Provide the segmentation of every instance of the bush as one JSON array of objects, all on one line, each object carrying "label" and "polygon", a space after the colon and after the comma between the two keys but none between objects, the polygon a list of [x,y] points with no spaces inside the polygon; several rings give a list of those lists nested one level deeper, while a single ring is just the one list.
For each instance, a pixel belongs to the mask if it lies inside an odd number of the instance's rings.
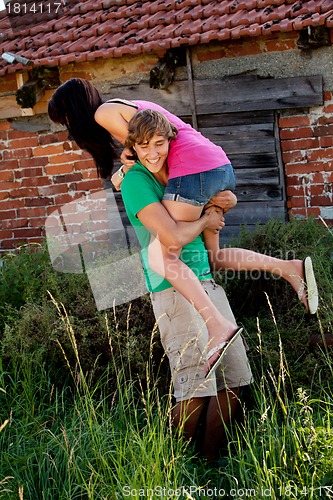
[{"label": "bush", "polygon": [[[255,231],[242,230],[239,238],[234,246],[250,249],[260,253],[284,259],[302,259],[311,254],[319,291],[319,307],[317,315],[309,316],[289,283],[279,278],[263,273],[239,273],[231,279],[228,272],[219,275],[219,279],[225,288],[236,318],[245,328],[247,341],[250,347],[249,357],[253,365],[260,365],[259,354],[259,342],[266,355],[266,364],[270,363],[276,374],[279,368],[279,345],[280,337],[290,372],[291,380],[296,387],[307,387],[316,382],[331,378],[329,373],[319,373],[322,365],[327,366],[323,361],[326,354],[325,345],[321,342],[315,346],[311,346],[311,339],[318,336],[320,340],[325,339],[325,334],[332,334],[333,310],[332,306],[333,290],[332,276],[333,266],[333,235],[327,228],[312,219],[306,222],[294,219],[287,223],[272,220],[266,225],[257,227]],[[274,314],[276,326],[272,320]]]}]

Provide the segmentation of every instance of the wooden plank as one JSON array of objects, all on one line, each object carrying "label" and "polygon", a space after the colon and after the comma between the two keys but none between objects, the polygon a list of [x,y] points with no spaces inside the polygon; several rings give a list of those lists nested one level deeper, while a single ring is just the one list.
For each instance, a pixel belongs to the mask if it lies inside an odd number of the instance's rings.
[{"label": "wooden plank", "polygon": [[252,140],[257,138],[266,137],[273,137],[274,133],[274,126],[273,122],[269,123],[240,124],[225,126],[221,124],[215,124],[204,128],[200,128],[200,132],[207,137],[209,137],[214,142],[220,140],[224,140],[237,138],[242,137],[240,138],[245,139],[249,138]]},{"label": "wooden plank", "polygon": [[[255,76],[231,78],[195,80],[194,84],[198,121],[200,115],[257,111],[262,111],[300,107],[307,107],[323,104],[323,88],[322,75],[273,79],[259,79]],[[148,81],[142,81],[136,85],[113,87],[109,92],[102,94],[105,99],[117,97],[127,99],[141,99],[156,102],[178,116],[191,116],[191,108],[187,80],[175,81],[167,90],[151,89]]]},{"label": "wooden plank", "polygon": [[225,215],[226,225],[266,223],[272,218],[281,217],[285,220],[285,201],[274,201],[272,202],[253,202],[239,203]]},{"label": "wooden plank", "polygon": [[213,142],[218,145],[221,146],[228,156],[234,154],[239,153],[246,154],[254,153],[259,150],[262,153],[271,153],[275,151],[275,141],[274,137],[266,138],[251,139],[240,137],[237,139],[233,139],[223,138],[223,140],[214,140]]},{"label": "wooden plank", "polygon": [[145,100],[154,102],[164,107],[169,111],[179,116],[187,116],[191,117],[191,109],[188,88],[188,81],[181,81],[175,82],[167,89],[163,90],[149,88],[149,81],[141,81],[138,85],[122,86],[118,86],[103,94],[103,99],[120,98],[130,100]]},{"label": "wooden plank", "polygon": [[243,154],[238,154],[238,152],[233,153],[228,153],[228,156],[232,164],[235,169],[250,168],[273,167],[277,165],[277,158],[275,152],[268,153],[264,152],[249,153]]},{"label": "wooden plank", "polygon": [[278,168],[271,168],[249,169],[235,169],[237,183],[237,187],[244,186],[252,185],[279,186],[279,172]]},{"label": "wooden plank", "polygon": [[278,200],[283,200],[283,191],[280,186],[276,187],[272,187],[257,185],[253,185],[249,186],[244,186],[236,188],[235,193],[237,197],[238,203],[252,201],[266,201],[270,202]]},{"label": "wooden plank", "polygon": [[200,115],[198,118],[198,124],[200,128],[214,126],[214,121],[220,126],[227,126],[250,125],[264,123],[274,123],[274,111],[268,110],[260,110],[258,111],[245,112],[231,113],[222,113],[224,114],[217,113],[206,115]]},{"label": "wooden plank", "polygon": [[274,79],[260,79],[253,77],[252,79],[241,77],[233,79],[229,78],[222,79],[200,80],[195,80],[195,92],[197,103],[197,115],[205,114],[227,113],[244,111],[265,110],[276,110],[280,109],[315,106],[323,104],[323,80],[321,75],[317,76],[311,76]]}]

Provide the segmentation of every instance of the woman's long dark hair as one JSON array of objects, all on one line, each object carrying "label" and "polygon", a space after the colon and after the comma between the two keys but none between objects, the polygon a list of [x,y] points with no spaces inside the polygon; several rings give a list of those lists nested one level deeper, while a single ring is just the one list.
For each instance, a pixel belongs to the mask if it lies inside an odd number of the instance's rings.
[{"label": "woman's long dark hair", "polygon": [[52,121],[65,125],[68,130],[70,135],[75,141],[81,149],[88,151],[92,156],[95,162],[99,176],[104,179],[110,178],[114,164],[114,160],[117,156],[115,152],[115,145],[110,133],[96,122],[94,118],[94,114],[103,101],[98,91],[89,81],[77,78],[72,78],[60,86],[53,95],[48,104],[48,114]]}]

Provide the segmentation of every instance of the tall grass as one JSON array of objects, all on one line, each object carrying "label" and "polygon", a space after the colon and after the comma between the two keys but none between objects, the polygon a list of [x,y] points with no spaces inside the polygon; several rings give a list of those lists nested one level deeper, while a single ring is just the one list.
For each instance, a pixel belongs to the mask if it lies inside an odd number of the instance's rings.
[{"label": "tall grass", "polygon": [[[265,313],[259,312],[253,320],[241,317],[251,349],[250,356],[254,373],[251,405],[243,407],[243,419],[228,429],[228,445],[221,453],[219,463],[210,466],[195,454],[195,448],[173,429],[171,420],[172,400],[164,370],[156,366],[155,329],[138,330],[137,313],[120,311],[121,321],[109,311],[103,319],[103,344],[98,344],[94,352],[102,349],[106,360],[102,370],[98,360],[87,370],[91,356],[88,330],[82,336],[82,327],[87,328],[89,320],[85,304],[81,305],[78,290],[82,290],[82,279],[68,287],[62,284],[62,279],[41,265],[53,295],[43,295],[45,286],[30,268],[28,255],[25,276],[34,276],[33,283],[29,280],[29,294],[24,293],[20,283],[15,284],[15,300],[25,295],[35,297],[33,288],[37,287],[40,300],[34,299],[35,310],[29,302],[13,304],[10,313],[13,317],[6,316],[6,302],[10,297],[10,277],[16,275],[13,269],[8,267],[5,275],[0,323],[4,325],[0,371],[0,499],[8,500],[143,499],[258,499],[333,499],[333,368],[331,348],[324,343],[310,352],[307,344],[309,332],[318,332],[324,338],[332,329],[332,264],[326,254],[333,244],[321,236],[322,245],[315,266],[322,284],[319,312],[307,329],[301,306],[287,297],[285,310],[281,308],[276,315],[276,296],[265,295]],[[34,354],[34,347],[52,330],[62,333],[53,336],[42,352],[57,351],[64,362],[58,363],[58,356]],[[145,335],[145,357],[140,351],[140,371],[135,358],[141,335]],[[102,324],[101,315],[88,325],[96,339]],[[58,299],[63,288],[70,292],[65,307]],[[74,304],[79,304],[80,321],[76,318]],[[245,282],[242,291],[249,295],[249,283]],[[17,261],[16,267],[22,275],[22,268]],[[57,359],[57,364],[50,366],[51,359]],[[239,301],[239,283],[235,297]],[[14,346],[8,356],[11,339]],[[29,341],[35,334],[33,346]],[[259,232],[258,241],[263,241]]]},{"label": "tall grass", "polygon": [[[12,365],[7,371],[1,370],[0,388],[1,420],[9,420],[0,434],[1,463],[0,468],[0,499],[86,499],[163,498],[167,499],[238,498],[304,498],[308,499],[333,498],[333,427],[333,405],[332,392],[327,383],[314,398],[310,391],[297,387],[291,395],[286,385],[289,374],[281,340],[279,344],[279,371],[263,369],[267,361],[263,359],[255,375],[252,410],[244,408],[244,418],[242,424],[234,425],[229,434],[229,443],[220,467],[211,468],[196,456],[191,446],[171,427],[171,395],[161,395],[148,362],[146,388],[141,387],[135,378],[126,379],[124,366],[118,366],[117,389],[109,394],[111,369],[96,383],[92,384],[81,369],[75,339],[75,333],[65,310],[56,304],[71,339],[77,362],[75,366],[69,366],[69,373],[74,382],[59,389],[49,380],[46,366],[37,366],[28,359]],[[262,358],[266,357],[260,325],[258,321],[258,355]],[[330,354],[327,350],[323,355],[329,370],[333,373]],[[272,318],[274,328],[279,329],[276,320]]]}]

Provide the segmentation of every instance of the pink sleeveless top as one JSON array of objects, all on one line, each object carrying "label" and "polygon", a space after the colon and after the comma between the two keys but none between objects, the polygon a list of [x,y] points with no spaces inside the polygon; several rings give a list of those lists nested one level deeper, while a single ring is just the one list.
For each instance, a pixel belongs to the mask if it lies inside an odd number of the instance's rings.
[{"label": "pink sleeveless top", "polygon": [[222,148],[216,145],[206,138],[199,132],[162,107],[152,102],[139,100],[133,100],[132,102],[137,106],[138,110],[152,109],[160,112],[166,116],[169,121],[177,127],[178,132],[176,141],[171,141],[168,159],[169,178],[173,178],[210,170],[231,163]]}]

